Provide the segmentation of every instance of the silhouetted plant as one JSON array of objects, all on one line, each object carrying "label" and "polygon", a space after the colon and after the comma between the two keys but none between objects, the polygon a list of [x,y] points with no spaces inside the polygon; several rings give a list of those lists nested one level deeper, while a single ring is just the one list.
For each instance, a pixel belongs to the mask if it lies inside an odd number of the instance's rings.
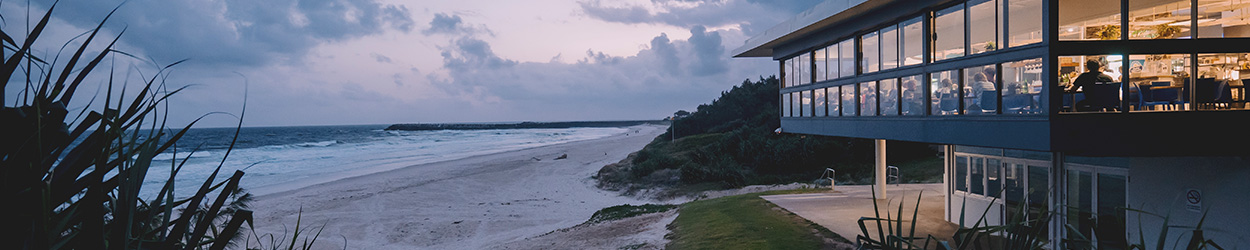
[{"label": "silhouetted plant", "polygon": [[[151,200],[140,196],[140,190],[156,155],[167,152],[177,154],[175,144],[201,117],[176,132],[165,128],[168,112],[167,99],[183,89],[167,89],[164,71],[182,61],[166,65],[143,83],[136,96],[126,98],[124,85],[118,90],[110,69],[101,110],[84,109],[71,119],[68,106],[82,84],[101,64],[104,59],[117,55],[130,56],[113,48],[124,30],[100,51],[87,53],[103,26],[117,9],[104,18],[97,27],[74,39],[86,37],[65,64],[58,64],[59,55],[50,60],[31,53],[39,37],[43,34],[56,7],[54,2],[19,44],[11,35],[11,29],[0,28],[0,41],[3,45],[3,63],[0,67],[0,84],[25,83],[13,107],[3,106],[0,110],[0,195],[13,205],[0,214],[0,225],[18,230],[14,233],[0,234],[0,241],[9,249],[223,249],[232,243],[244,222],[251,223],[252,212],[246,209],[251,196],[238,187],[243,172],[237,171],[222,181],[219,176],[220,163],[190,198],[175,198],[174,179],[186,161],[170,160],[171,174]],[[0,103],[5,103],[6,93],[0,92]],[[94,96],[85,107],[90,107],[96,100]],[[233,149],[233,140],[225,155]]]},{"label": "silhouetted plant", "polygon": [[[1014,216],[1008,218],[1007,222],[1001,225],[988,225],[986,218],[992,206],[987,206],[975,224],[970,226],[964,225],[968,198],[965,197],[960,207],[958,228],[950,241],[941,240],[932,235],[921,237],[915,236],[915,225],[920,205],[918,196],[913,212],[909,218],[904,216],[903,205],[900,201],[897,214],[886,213],[883,217],[874,201],[874,217],[863,217],[858,220],[862,235],[857,236],[857,244],[860,249],[884,249],[893,250],[930,249],[930,243],[937,249],[946,250],[995,249],[1044,249],[1051,243],[1046,228],[1056,216],[1063,215],[1044,206],[1033,208],[1026,206],[1019,206]],[[1148,245],[1140,223],[1137,243],[1128,245],[1128,249],[1151,250],[1174,249],[1179,242],[1172,242],[1172,249],[1167,242],[1169,230],[1173,228],[1191,229],[1185,250],[1224,249],[1214,241],[1204,236],[1202,227],[1206,217],[1206,212],[1194,227],[1169,224],[1170,216],[1163,216],[1142,210],[1129,208],[1118,208],[1144,215],[1149,215],[1164,219],[1159,234],[1152,246]],[[1071,225],[1065,223],[1064,227],[1067,232],[1064,249],[1099,249],[1097,245]],[[879,238],[872,238],[869,226],[864,222],[875,222]],[[912,222],[908,230],[904,231],[903,226],[906,221]],[[924,244],[917,245],[915,242],[922,239]],[[872,196],[876,200],[875,188]],[[997,196],[990,203],[997,201]]]}]

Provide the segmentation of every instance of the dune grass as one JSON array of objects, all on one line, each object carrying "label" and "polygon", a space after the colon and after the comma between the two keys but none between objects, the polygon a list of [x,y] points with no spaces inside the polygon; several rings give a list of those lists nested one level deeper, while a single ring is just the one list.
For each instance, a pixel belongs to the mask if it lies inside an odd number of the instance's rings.
[{"label": "dune grass", "polygon": [[624,204],[615,206],[604,208],[594,213],[587,223],[597,223],[606,221],[610,221],[633,217],[646,214],[664,212],[677,207],[677,205],[659,204],[654,204],[634,205]]},{"label": "dune grass", "polygon": [[761,198],[762,195],[790,194],[822,192],[826,189],[798,189],[765,192],[731,196],[690,202],[681,206],[678,216],[670,226],[672,232],[669,236],[671,241],[665,248],[670,249],[825,249],[827,244],[825,238],[846,242],[845,239],[827,229],[791,213]]}]

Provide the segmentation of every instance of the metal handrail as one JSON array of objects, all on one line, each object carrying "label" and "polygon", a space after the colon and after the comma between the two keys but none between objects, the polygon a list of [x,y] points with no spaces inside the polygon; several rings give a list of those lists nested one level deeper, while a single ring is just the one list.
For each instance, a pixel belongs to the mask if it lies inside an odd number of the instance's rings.
[{"label": "metal handrail", "polygon": [[888,166],[887,169],[887,184],[889,180],[889,179],[893,179],[895,182],[896,186],[900,185],[901,183],[901,172],[900,172],[898,167],[894,166]]},{"label": "metal handrail", "polygon": [[836,187],[835,180],[836,170],[830,168],[826,168],[826,169],[822,174],[822,176],[818,179],[828,179],[830,180],[831,190],[834,190],[835,185]]}]

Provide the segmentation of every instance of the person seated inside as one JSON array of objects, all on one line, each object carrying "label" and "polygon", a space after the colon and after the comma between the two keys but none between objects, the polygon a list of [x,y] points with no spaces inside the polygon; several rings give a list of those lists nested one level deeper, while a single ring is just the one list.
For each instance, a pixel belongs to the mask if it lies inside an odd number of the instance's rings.
[{"label": "person seated inside", "polygon": [[[1089,90],[1091,86],[1093,86],[1099,83],[1109,83],[1114,82],[1113,78],[1106,74],[1102,73],[1101,68],[1101,64],[1096,60],[1088,60],[1085,65],[1088,72],[1080,74],[1065,91],[1068,93],[1074,93],[1079,89],[1083,91]],[[1111,100],[1096,100],[1096,96],[1091,93],[1086,93],[1086,99],[1077,102],[1076,107],[1080,110],[1085,111],[1083,110],[1101,109],[1098,107],[1091,107],[1093,104],[1106,102]]]}]

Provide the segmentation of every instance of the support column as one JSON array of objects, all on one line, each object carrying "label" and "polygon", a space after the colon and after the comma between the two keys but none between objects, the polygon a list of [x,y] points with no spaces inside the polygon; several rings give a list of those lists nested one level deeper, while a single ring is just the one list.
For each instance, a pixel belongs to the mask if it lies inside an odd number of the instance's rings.
[{"label": "support column", "polygon": [[886,192],[885,188],[887,181],[886,144],[886,140],[882,139],[875,139],[875,180],[874,189],[878,199],[886,199]]}]

